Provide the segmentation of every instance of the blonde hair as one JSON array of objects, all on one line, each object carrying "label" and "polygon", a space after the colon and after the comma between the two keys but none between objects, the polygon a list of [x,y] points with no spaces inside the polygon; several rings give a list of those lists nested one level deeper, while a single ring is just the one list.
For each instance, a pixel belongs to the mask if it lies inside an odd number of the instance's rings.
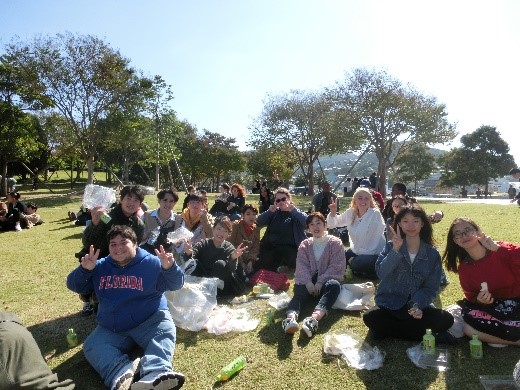
[{"label": "blonde hair", "polygon": [[[375,208],[377,207],[371,193],[369,189],[364,187],[358,187],[354,193],[351,201],[350,208],[354,209],[358,212],[358,208],[356,202],[357,195],[363,192],[369,195],[369,198],[370,204],[369,208]],[[354,221],[356,217],[356,213],[354,213],[352,217],[352,222]]]},{"label": "blonde hair", "polygon": [[283,187],[278,187],[273,193],[274,196],[279,193],[286,195],[288,198],[288,200],[292,200],[292,198],[291,194],[288,189]]}]

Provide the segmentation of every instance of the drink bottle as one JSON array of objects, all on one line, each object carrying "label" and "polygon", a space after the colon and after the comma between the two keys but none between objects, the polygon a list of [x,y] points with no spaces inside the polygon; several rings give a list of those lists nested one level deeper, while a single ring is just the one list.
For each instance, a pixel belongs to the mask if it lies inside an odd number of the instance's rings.
[{"label": "drink bottle", "polygon": [[351,267],[348,264],[345,269],[344,278],[344,280],[349,280],[353,278],[353,275]]},{"label": "drink bottle", "polygon": [[432,333],[431,329],[426,329],[426,333],[423,337],[423,350],[425,354],[427,354],[431,355],[435,354],[435,338],[432,334]]},{"label": "drink bottle", "polygon": [[78,339],[77,335],[72,328],[68,330],[68,332],[67,336],[66,336],[69,347],[72,348],[78,345]]},{"label": "drink bottle", "polygon": [[470,350],[470,354],[472,358],[476,359],[480,359],[483,357],[483,353],[482,342],[478,339],[478,335],[474,334],[473,333],[472,338],[469,342]]},{"label": "drink bottle", "polygon": [[219,374],[217,377],[217,382],[226,381],[235,374],[239,371],[244,368],[246,364],[246,360],[244,356],[239,356],[232,361],[227,365],[221,369]]}]

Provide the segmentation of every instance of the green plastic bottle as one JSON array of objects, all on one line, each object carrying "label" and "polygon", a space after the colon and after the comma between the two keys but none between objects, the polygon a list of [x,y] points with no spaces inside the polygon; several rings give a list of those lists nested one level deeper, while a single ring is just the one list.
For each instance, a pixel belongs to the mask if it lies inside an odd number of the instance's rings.
[{"label": "green plastic bottle", "polygon": [[423,337],[423,350],[425,354],[427,354],[431,355],[435,354],[435,338],[432,334],[432,333],[431,329],[426,329],[426,333]]},{"label": "green plastic bottle", "polygon": [[68,331],[68,332],[67,336],[66,336],[69,347],[72,348],[78,345],[78,339],[77,335],[71,327]]},{"label": "green plastic bottle", "polygon": [[471,339],[469,343],[470,347],[470,354],[473,359],[480,359],[483,357],[483,353],[482,342],[478,339],[478,335],[474,334],[473,334]]},{"label": "green plastic bottle", "polygon": [[345,269],[344,278],[345,281],[351,280],[353,277],[353,275],[351,267],[348,264]]},{"label": "green plastic bottle", "polygon": [[239,356],[227,365],[221,369],[220,373],[217,377],[217,382],[227,381],[230,378],[234,375],[239,371],[244,368],[246,364],[246,360],[244,356]]}]

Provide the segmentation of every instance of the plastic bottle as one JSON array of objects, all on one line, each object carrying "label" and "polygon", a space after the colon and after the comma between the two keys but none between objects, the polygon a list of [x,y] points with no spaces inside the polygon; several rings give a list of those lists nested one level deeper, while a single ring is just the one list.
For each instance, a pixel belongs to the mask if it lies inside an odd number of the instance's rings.
[{"label": "plastic bottle", "polygon": [[66,337],[69,347],[72,348],[78,345],[78,339],[77,335],[72,328],[70,328]]},{"label": "plastic bottle", "polygon": [[226,381],[234,375],[239,371],[244,368],[246,364],[246,360],[244,356],[239,356],[227,365],[221,369],[219,374],[217,377],[217,382]]},{"label": "plastic bottle", "polygon": [[349,280],[353,278],[353,275],[351,267],[347,265],[345,269],[344,278],[344,280]]},{"label": "plastic bottle", "polygon": [[431,355],[435,354],[435,338],[432,334],[432,333],[431,329],[426,329],[426,333],[423,337],[423,353]]},{"label": "plastic bottle", "polygon": [[473,333],[472,338],[469,342],[470,348],[470,354],[473,359],[480,359],[483,357],[483,353],[482,342],[478,339],[478,335],[474,334]]},{"label": "plastic bottle", "polygon": [[273,310],[268,310],[266,314],[265,313],[266,323],[269,326],[273,324],[274,324],[274,314]]}]

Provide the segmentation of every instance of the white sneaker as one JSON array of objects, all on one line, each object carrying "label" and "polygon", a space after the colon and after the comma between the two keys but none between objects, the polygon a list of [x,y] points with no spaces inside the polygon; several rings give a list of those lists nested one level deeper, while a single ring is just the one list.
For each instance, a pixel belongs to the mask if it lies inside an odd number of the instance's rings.
[{"label": "white sneaker", "polygon": [[15,231],[19,232],[23,230],[22,229],[20,225],[20,223],[16,223],[15,226]]},{"label": "white sneaker", "polygon": [[132,390],[176,390],[181,388],[185,382],[185,378],[183,374],[171,371],[164,371],[160,372],[154,371],[147,374],[137,382],[133,383],[131,387]]},{"label": "white sneaker", "polygon": [[110,390],[129,390],[132,383],[134,375],[140,362],[140,357],[129,363],[121,369],[121,373],[117,376]]},{"label": "white sneaker", "polygon": [[296,333],[299,329],[299,326],[295,318],[289,317],[282,321],[282,327],[285,333],[288,334],[292,334]]}]

